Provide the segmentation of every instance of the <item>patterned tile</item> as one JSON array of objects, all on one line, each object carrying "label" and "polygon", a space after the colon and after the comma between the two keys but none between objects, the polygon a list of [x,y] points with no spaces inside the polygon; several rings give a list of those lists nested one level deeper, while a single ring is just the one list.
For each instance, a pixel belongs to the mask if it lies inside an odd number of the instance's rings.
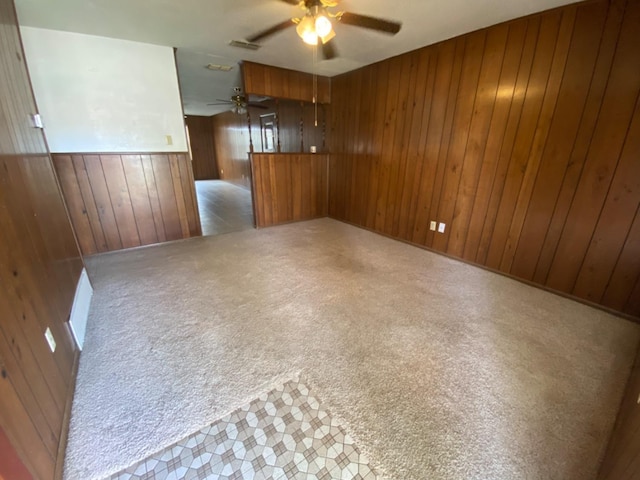
[{"label": "patterned tile", "polygon": [[308,387],[298,380],[291,380],[173,445],[110,477],[111,480],[238,480],[242,479],[263,480],[311,479],[328,480],[376,480],[378,477],[366,458],[360,452],[353,440],[312,395]]}]

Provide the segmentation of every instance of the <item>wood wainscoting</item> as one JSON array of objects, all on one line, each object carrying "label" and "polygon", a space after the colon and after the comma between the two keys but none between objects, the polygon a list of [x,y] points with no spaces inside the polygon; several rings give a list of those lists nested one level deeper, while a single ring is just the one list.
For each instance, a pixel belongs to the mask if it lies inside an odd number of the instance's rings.
[{"label": "wood wainscoting", "polygon": [[[7,474],[11,478],[24,478],[24,472],[15,461],[5,455],[13,456],[13,449],[33,478],[39,480],[51,480],[61,476],[69,411],[73,391],[78,352],[67,322],[72,307],[75,291],[83,266],[44,137],[42,130],[30,126],[29,116],[37,111],[24,58],[17,18],[12,0],[0,0],[0,63],[1,67],[0,96],[0,285],[0,421],[1,475]],[[49,328],[57,344],[55,352],[51,351],[44,334]],[[7,471],[10,461],[16,470]],[[8,439],[11,449],[4,442]]]},{"label": "wood wainscoting", "polygon": [[[329,215],[333,217],[448,254],[640,318],[640,211],[640,1],[601,0],[579,3],[480,30],[332,78],[332,118]],[[446,223],[444,234],[429,229],[431,221]]]},{"label": "wood wainscoting", "polygon": [[53,160],[82,253],[86,255],[187,238],[202,235],[190,159],[188,153],[146,153],[142,154],[53,154]]},{"label": "wood wainscoting", "polygon": [[262,153],[255,153],[250,155],[253,178],[253,196],[256,227],[265,227],[280,224],[305,220],[326,216],[328,207],[327,188],[327,176],[328,154],[308,154],[282,153],[278,154]]}]

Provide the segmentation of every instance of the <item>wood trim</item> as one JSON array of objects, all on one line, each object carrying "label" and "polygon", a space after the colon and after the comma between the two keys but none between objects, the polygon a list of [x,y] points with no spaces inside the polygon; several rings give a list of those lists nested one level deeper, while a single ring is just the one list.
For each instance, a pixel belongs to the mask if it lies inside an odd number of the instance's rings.
[{"label": "wood trim", "polygon": [[88,255],[201,235],[201,229],[191,163],[188,153],[74,154],[53,154],[53,160],[82,253]]}]

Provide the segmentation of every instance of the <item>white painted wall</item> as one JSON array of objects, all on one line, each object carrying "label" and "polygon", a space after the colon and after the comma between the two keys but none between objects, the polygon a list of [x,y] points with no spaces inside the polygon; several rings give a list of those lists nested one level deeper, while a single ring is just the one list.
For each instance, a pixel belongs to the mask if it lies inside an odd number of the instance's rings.
[{"label": "white painted wall", "polygon": [[[39,110],[44,122],[45,132],[51,152],[57,153],[72,152],[162,152],[187,151],[177,73],[172,48],[102,37],[22,26],[21,31],[28,65]],[[172,146],[168,143],[167,135],[171,136]]]}]

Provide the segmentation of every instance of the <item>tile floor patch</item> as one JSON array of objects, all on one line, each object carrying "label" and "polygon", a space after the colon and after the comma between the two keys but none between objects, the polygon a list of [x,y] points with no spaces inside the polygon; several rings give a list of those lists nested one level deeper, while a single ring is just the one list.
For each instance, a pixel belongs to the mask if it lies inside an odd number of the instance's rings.
[{"label": "tile floor patch", "polygon": [[110,477],[111,480],[226,480],[271,479],[374,480],[378,478],[365,456],[361,454],[354,441],[311,394],[309,388],[298,380],[292,380],[254,400],[248,404],[171,446]]}]

